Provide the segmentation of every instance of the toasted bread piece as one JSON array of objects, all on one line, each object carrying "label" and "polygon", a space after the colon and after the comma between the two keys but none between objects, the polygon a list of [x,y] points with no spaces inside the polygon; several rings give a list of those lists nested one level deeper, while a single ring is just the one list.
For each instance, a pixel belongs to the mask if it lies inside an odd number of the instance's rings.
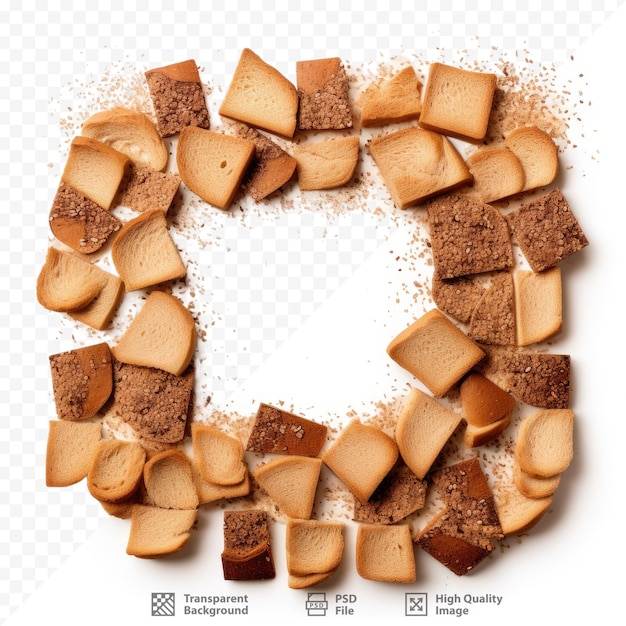
[{"label": "toasted bread piece", "polygon": [[253,476],[259,485],[286,516],[293,518],[307,519],[311,517],[321,470],[322,463],[321,459],[293,455],[271,460],[254,471]]},{"label": "toasted bread piece", "polygon": [[561,190],[557,188],[548,193],[517,208],[506,216],[510,227],[513,239],[519,246],[533,271],[540,272],[553,266],[586,247],[589,243]]},{"label": "toasted bread piece", "polygon": [[398,417],[396,428],[396,439],[400,454],[405,463],[418,478],[424,479],[429,470],[450,437],[461,422],[462,415],[447,407],[418,389],[412,388],[406,396],[403,408]]},{"label": "toasted bread piece", "polygon": [[224,548],[221,556],[224,580],[254,580],[273,579],[275,575],[275,568],[272,553],[269,521],[266,511],[252,510],[224,511]]},{"label": "toasted bread piece", "polygon": [[144,448],[138,442],[113,439],[103,439],[99,444],[92,459],[87,478],[87,483],[90,494],[98,500],[116,503],[128,499],[138,487],[142,478],[146,455]]},{"label": "toasted bread piece", "polygon": [[201,81],[196,63],[192,58],[186,61],[148,70],[145,75],[157,121],[157,126],[159,133],[162,137],[169,137],[179,132],[188,125],[208,129],[210,125],[209,113]]},{"label": "toasted bread piece", "polygon": [[298,114],[298,129],[303,130],[338,130],[352,128],[352,114],[349,96],[349,85],[344,66],[340,58],[336,57],[331,58],[297,61],[296,66],[296,83],[299,101]]},{"label": "toasted bread piece", "polygon": [[329,468],[361,502],[367,502],[370,497],[398,460],[398,447],[395,441],[381,429],[375,426],[361,423],[359,419],[355,418],[344,427],[338,437],[322,455],[322,459]]},{"label": "toasted bread piece", "polygon": [[525,179],[525,171],[520,161],[514,153],[506,147],[496,146],[478,149],[465,160],[473,177],[473,186],[463,190],[464,194],[480,202],[489,203],[504,199],[519,193],[524,189]]},{"label": "toasted bread piece", "polygon": [[144,503],[168,509],[196,509],[199,505],[199,500],[192,472],[191,462],[183,450],[175,449],[169,449],[152,456],[145,464],[143,472],[144,483],[146,492]]},{"label": "toasted bread piece", "polygon": [[191,362],[196,345],[196,330],[194,318],[182,302],[177,297],[164,292],[154,291],[149,294],[140,310],[112,350],[116,359],[125,363],[160,369],[180,377]]},{"label": "toasted bread piece", "polygon": [[364,579],[382,582],[403,583],[411,583],[416,581],[416,567],[414,546],[411,535],[411,530],[409,524],[386,525],[368,524],[359,526],[357,530],[356,547],[356,565],[357,573]]},{"label": "toasted bread piece", "polygon": [[423,95],[422,110],[418,124],[424,128],[471,142],[482,141],[487,132],[497,82],[495,74],[466,70],[441,63],[431,63]]},{"label": "toasted bread piece", "polygon": [[529,498],[545,498],[553,495],[561,482],[561,474],[557,474],[547,477],[539,477],[529,475],[520,468],[519,464],[516,460],[513,464],[513,483],[520,493]]},{"label": "toasted bread piece", "polygon": [[467,448],[472,448],[482,446],[494,440],[502,434],[509,426],[512,420],[512,412],[511,412],[499,419],[483,426],[477,426],[468,423],[464,433],[464,443]]},{"label": "toasted bread piece", "polygon": [[535,126],[515,128],[505,139],[505,144],[516,156],[524,169],[525,181],[523,191],[527,191],[551,184],[556,178],[559,168],[558,149],[553,139],[544,131]]},{"label": "toasted bread piece", "polygon": [[230,118],[287,138],[293,137],[296,128],[298,105],[298,94],[295,86],[276,69],[264,61],[250,49],[244,48],[234,72],[232,79],[219,110],[220,115]]},{"label": "toasted bread piece", "polygon": [[120,303],[124,293],[124,286],[122,280],[116,275],[101,269],[104,285],[98,295],[86,306],[78,310],[68,311],[68,315],[72,318],[97,330],[105,330],[110,324]]},{"label": "toasted bread piece", "polygon": [[552,495],[540,498],[528,497],[523,494],[512,484],[504,488],[494,491],[494,498],[503,535],[522,534],[533,528],[542,518],[551,506],[553,499]]},{"label": "toasted bread piece", "polygon": [[112,246],[112,258],[127,292],[152,286],[186,276],[186,267],[168,230],[167,219],[163,211],[157,209],[145,212],[126,223],[119,232]]},{"label": "toasted bread piece", "polygon": [[286,558],[288,575],[300,577],[333,572],[339,567],[342,560],[344,548],[344,522],[330,521],[290,519],[286,525]]},{"label": "toasted bread piece", "polygon": [[113,503],[105,501],[99,501],[99,503],[105,512],[111,516],[121,519],[130,519],[132,516],[132,512],[134,504],[141,503],[139,490],[127,499],[122,501]]},{"label": "toasted bread piece", "polygon": [[248,194],[257,202],[263,200],[282,187],[292,179],[296,170],[297,162],[287,151],[282,149],[277,143],[256,129],[244,124],[237,124],[235,128],[238,137],[252,141],[255,146],[255,155],[245,175],[242,185],[243,191]]},{"label": "toasted bread piece", "polygon": [[111,208],[118,191],[130,165],[130,159],[124,154],[116,150],[107,144],[88,137],[77,136],[72,141],[64,170],[60,181],[107,210]]},{"label": "toasted bread piece", "polygon": [[475,274],[508,269],[513,266],[513,253],[507,221],[500,211],[491,205],[479,202],[458,194],[449,194],[433,200],[428,204],[428,214],[435,270],[441,279],[448,279]]},{"label": "toasted bread piece", "polygon": [[512,412],[516,403],[515,398],[479,372],[470,372],[460,385],[460,394],[463,416],[469,425],[477,427],[487,426],[503,418]]},{"label": "toasted bread piece", "polygon": [[122,223],[116,216],[61,181],[57,190],[49,215],[49,222],[52,233],[61,242],[77,252],[85,254],[91,254],[101,249],[109,239],[111,235],[121,229]]},{"label": "toasted bread piece", "polygon": [[445,280],[440,277],[438,273],[434,271],[432,281],[432,294],[433,300],[440,310],[463,323],[469,322],[472,312],[477,305],[485,290],[485,287],[477,281],[470,277],[461,276]]},{"label": "toasted bread piece", "polygon": [[146,167],[134,165],[131,170],[127,183],[120,198],[120,204],[139,212],[144,212],[152,210],[158,210],[167,213],[180,187],[181,180],[179,174],[172,172],[161,172]]},{"label": "toasted bread piece", "polygon": [[361,94],[358,101],[361,111],[361,126],[366,127],[375,127],[417,119],[421,112],[421,103],[420,94],[422,86],[413,67],[407,66],[390,77],[378,80],[367,87]]},{"label": "toasted bread piece", "polygon": [[[137,436],[144,440],[161,444],[178,444],[184,439],[193,396],[194,380],[194,370],[191,366],[179,376],[157,368],[132,365],[115,360],[113,366],[114,381],[113,400],[110,412],[133,429]],[[146,393],[146,389],[150,389],[150,393]]]},{"label": "toasted bread piece", "polygon": [[486,355],[481,348],[442,313],[436,309],[432,309],[414,322],[393,339],[387,347],[387,352],[393,360],[416,377],[437,397],[442,397],[475,365]]},{"label": "toasted bread piece", "polygon": [[370,153],[380,171],[386,187],[396,208],[404,209],[420,204],[437,195],[465,186],[473,180],[468,167],[456,149],[448,139],[441,134],[422,129],[412,127],[399,130],[371,140],[369,144]]},{"label": "toasted bread piece", "polygon": [[239,485],[245,478],[247,471],[247,467],[245,462],[243,445],[238,438],[231,436],[214,426],[207,424],[196,422],[191,427],[193,454],[194,460],[201,476],[208,482],[226,486]]},{"label": "toasted bread piece", "polygon": [[50,420],[49,425],[46,453],[46,486],[51,487],[63,487],[75,484],[86,478],[95,452],[102,438],[100,421],[73,422],[61,420]]},{"label": "toasted bread piece", "polygon": [[112,357],[108,343],[102,342],[97,344],[81,347],[49,356],[49,361],[55,405],[58,417],[63,420],[78,421],[93,417],[102,407],[111,395],[113,386]]},{"label": "toasted bread piece", "polygon": [[427,492],[427,484],[425,480],[419,479],[405,464],[397,464],[383,480],[365,504],[355,497],[354,515],[353,519],[358,522],[385,524],[393,524],[405,518],[424,506]]},{"label": "toasted bread piece", "polygon": [[518,346],[525,346],[547,340],[561,331],[563,319],[562,304],[562,291],[561,270],[559,266],[554,266],[539,273],[518,269],[513,274],[515,298],[517,341]]},{"label": "toasted bread piece", "polygon": [[246,445],[247,451],[275,454],[292,454],[313,457],[318,456],[325,443],[328,430],[326,426],[284,410],[264,403],[260,403],[255,418],[254,424]]},{"label": "toasted bread piece", "polygon": [[477,342],[484,344],[507,345],[516,345],[517,341],[516,330],[516,312],[514,288],[512,274],[507,271],[499,271],[491,278],[491,282],[474,309],[469,322],[468,336]]},{"label": "toasted bread piece", "polygon": [[126,550],[127,554],[138,557],[147,558],[163,557],[178,552],[187,544],[190,537],[190,532],[197,519],[197,509],[180,510],[174,509],[166,509],[154,506],[139,504],[135,504],[132,508],[130,532]]},{"label": "toasted bread piece", "polygon": [[87,261],[76,253],[63,251],[51,246],[48,249],[45,261],[38,276],[36,288],[37,300],[46,309],[57,312],[68,312],[82,309],[88,305],[99,295],[105,284],[104,271]]},{"label": "toasted bread piece", "polygon": [[318,573],[302,576],[288,575],[288,586],[292,589],[302,589],[318,585],[332,577],[335,573],[335,571],[329,571],[331,572]]},{"label": "toasted bread piece", "polygon": [[294,149],[294,157],[297,163],[297,172],[300,190],[321,190],[335,188],[347,184],[353,176],[359,157],[359,136],[350,136],[300,144]]},{"label": "toasted bread piece", "polygon": [[544,409],[533,413],[524,419],[519,428],[515,451],[515,458],[521,470],[530,476],[543,477],[552,477],[565,471],[572,461],[574,453],[573,433],[574,429],[574,412],[570,409]]},{"label": "toasted bread piece", "polygon": [[251,492],[251,486],[250,473],[246,471],[243,479],[240,483],[232,485],[220,485],[216,483],[209,482],[204,479],[199,470],[196,462],[192,460],[192,471],[200,506],[206,504],[220,500],[228,500],[246,496]]},{"label": "toasted bread piece", "polygon": [[176,158],[180,176],[185,185],[194,193],[211,205],[224,210],[230,206],[242,182],[247,169],[255,154],[255,143],[249,140],[195,127],[187,127],[181,131],[177,147]]},{"label": "toasted bread piece", "polygon": [[156,127],[144,113],[119,107],[92,114],[82,125],[81,134],[111,146],[118,151],[128,156],[135,165],[139,165],[159,171],[164,171],[168,162],[168,150]]}]

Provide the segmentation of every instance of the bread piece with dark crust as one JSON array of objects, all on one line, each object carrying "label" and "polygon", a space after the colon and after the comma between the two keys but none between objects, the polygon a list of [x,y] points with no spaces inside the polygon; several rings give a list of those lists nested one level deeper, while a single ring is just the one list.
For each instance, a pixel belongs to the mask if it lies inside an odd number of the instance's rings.
[{"label": "bread piece with dark crust", "polygon": [[478,343],[501,345],[517,345],[516,322],[516,311],[513,276],[509,271],[502,271],[494,274],[488,287],[474,309],[470,318],[468,336]]}]

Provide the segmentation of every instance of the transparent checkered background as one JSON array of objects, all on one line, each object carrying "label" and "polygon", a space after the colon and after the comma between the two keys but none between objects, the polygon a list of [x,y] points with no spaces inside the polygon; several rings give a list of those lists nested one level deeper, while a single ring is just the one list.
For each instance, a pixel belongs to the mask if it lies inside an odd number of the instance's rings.
[{"label": "transparent checkered background", "polygon": [[[433,2],[390,1],[391,9],[377,9],[384,3],[352,1],[350,10],[337,9],[339,2],[315,3],[315,8],[294,11],[292,1],[165,2],[135,3],[127,0],[93,3],[48,0],[45,10],[36,0],[10,0],[0,8],[0,109],[6,147],[0,168],[3,199],[1,218],[0,273],[5,294],[0,341],[0,390],[4,415],[0,432],[0,620],[5,620],[97,527],[103,513],[87,495],[84,485],[58,490],[46,490],[43,477],[48,419],[52,417],[47,355],[72,347],[72,335],[60,318],[40,309],[33,289],[48,241],[47,213],[58,182],[64,138],[59,122],[72,106],[73,91],[67,85],[84,84],[120,63],[156,66],[194,57],[222,85],[244,45],[284,71],[298,59],[338,55],[354,64],[376,61],[378,53],[394,54],[415,52],[429,60],[459,49],[477,56],[488,54],[491,47],[522,51],[541,62],[558,64],[565,61],[623,2],[619,1],[489,2],[440,0]],[[389,225],[358,214],[328,221],[322,211],[304,215],[250,216],[247,222],[225,217],[218,227],[221,244],[188,252],[190,262],[212,268],[204,288],[214,304],[205,321],[213,322],[210,353],[214,371],[212,392],[228,395],[379,246]]]}]

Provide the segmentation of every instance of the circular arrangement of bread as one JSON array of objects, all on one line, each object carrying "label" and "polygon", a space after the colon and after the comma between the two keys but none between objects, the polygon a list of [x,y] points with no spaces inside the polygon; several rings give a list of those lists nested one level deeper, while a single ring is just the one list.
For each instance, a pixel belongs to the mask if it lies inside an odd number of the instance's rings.
[{"label": "circular arrangement of bread", "polygon": [[[39,304],[75,329],[76,346],[49,356],[57,416],[50,423],[45,473],[48,487],[70,486],[83,480],[104,513],[129,521],[127,555],[154,558],[182,552],[202,529],[201,517],[218,515],[225,545],[217,550],[225,581],[273,579],[281,572],[291,589],[305,589],[330,580],[340,569],[352,567],[361,578],[382,583],[414,583],[423,552],[458,577],[499,556],[495,545],[533,528],[550,508],[574,458],[575,413],[570,392],[572,358],[557,349],[566,314],[563,295],[567,259],[589,245],[571,200],[559,186],[560,152],[567,144],[567,124],[545,106],[545,125],[528,101],[547,99],[526,81],[511,82],[515,67],[419,63],[393,58],[375,68],[354,68],[341,58],[302,59],[290,73],[269,63],[258,53],[244,48],[227,84],[217,86],[194,59],[139,71],[136,102],[91,102],[71,141],[50,214],[50,242],[35,286]],[[319,396],[333,398],[332,384],[357,390],[361,369],[376,365],[388,384],[369,411],[358,400],[343,414],[291,397],[285,375],[285,398],[256,396],[244,412],[217,405],[209,382],[224,376],[211,357],[228,350],[212,333],[221,316],[213,301],[223,277],[211,265],[207,248],[219,249],[235,265],[238,241],[211,239],[212,219],[239,221],[251,230],[261,223],[265,248],[253,259],[268,267],[267,249],[279,247],[281,232],[266,229],[267,216],[314,216],[328,237],[328,216],[349,225],[357,210],[378,228],[387,227],[390,264],[372,271],[372,289],[393,285],[397,307],[351,344],[344,341],[360,320],[338,323],[331,315],[316,341],[331,347],[321,368],[342,373],[322,386],[308,370],[304,378]],[[234,368],[249,355],[232,349]],[[249,290],[250,311],[262,287]],[[397,231],[408,240],[404,247],[389,235]]]}]

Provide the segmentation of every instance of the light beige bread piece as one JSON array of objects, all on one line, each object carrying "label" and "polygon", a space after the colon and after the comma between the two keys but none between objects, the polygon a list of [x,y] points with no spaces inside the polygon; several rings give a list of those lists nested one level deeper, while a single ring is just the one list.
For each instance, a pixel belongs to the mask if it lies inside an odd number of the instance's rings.
[{"label": "light beige bread piece", "polygon": [[293,137],[297,125],[298,96],[296,88],[286,77],[250,49],[244,47],[230,83],[219,110],[220,115],[230,118],[287,138]]},{"label": "light beige bread piece", "polygon": [[290,587],[295,584],[295,588],[303,588],[306,577],[306,586],[310,586],[315,576],[323,575],[323,581],[334,574],[342,561],[344,549],[344,523],[335,521],[307,520],[289,519],[286,525],[286,560]]},{"label": "light beige bread piece", "polygon": [[95,452],[102,438],[101,425],[100,421],[73,422],[61,420],[50,420],[49,425],[46,453],[46,486],[51,487],[63,487],[75,484],[86,478]]},{"label": "light beige bread piece", "polygon": [[68,315],[72,318],[97,330],[104,330],[108,328],[122,299],[124,292],[124,286],[120,277],[104,270],[101,270],[104,285],[98,295],[86,306],[78,310],[69,311]]},{"label": "light beige bread piece", "polygon": [[192,472],[191,462],[182,449],[170,449],[156,454],[146,462],[143,472],[143,479],[146,493],[144,503],[168,509],[196,509],[199,505],[199,500]]},{"label": "light beige bread piece", "polygon": [[294,149],[294,157],[297,163],[297,175],[300,189],[305,191],[330,189],[342,186],[348,183],[354,174],[359,158],[359,136],[350,136],[349,137],[337,138],[300,144]]},{"label": "light beige bread piece", "polygon": [[137,212],[144,212],[152,210],[159,210],[165,213],[169,210],[180,187],[181,177],[175,172],[162,172],[141,166],[133,166],[126,184],[120,197],[120,205],[128,207]]},{"label": "light beige bread piece", "polygon": [[357,573],[364,579],[382,582],[401,583],[410,583],[415,582],[417,576],[414,545],[411,534],[411,527],[407,524],[388,525],[368,524],[362,524],[357,528],[356,549],[356,565]]},{"label": "light beige bread piece", "polygon": [[503,535],[523,534],[533,528],[542,518],[549,509],[553,501],[553,495],[540,498],[528,497],[522,494],[512,483],[494,490],[494,499]]},{"label": "light beige bread piece", "polygon": [[49,356],[49,361],[55,406],[58,417],[63,420],[78,421],[93,417],[108,400],[112,392],[113,383],[112,364],[112,357],[110,349],[106,341],[95,344],[76,348]]},{"label": "light beige bread piece", "polygon": [[510,413],[495,421],[483,426],[477,426],[468,423],[464,432],[464,443],[467,448],[472,448],[482,446],[494,440],[501,435],[510,425],[512,421],[512,413]]},{"label": "light beige bread piece", "polygon": [[48,248],[44,263],[37,278],[36,293],[38,301],[43,307],[51,311],[60,312],[68,312],[82,309],[88,305],[99,295],[105,284],[103,270],[74,252],[64,251],[52,246]]},{"label": "light beige bread piece", "polygon": [[193,457],[200,474],[207,482],[225,486],[240,485],[245,478],[248,470],[245,462],[243,445],[238,438],[231,436],[214,426],[207,424],[196,422],[192,424],[191,430]]},{"label": "light beige bread piece", "polygon": [[539,477],[529,475],[520,468],[519,464],[516,460],[513,464],[513,483],[520,493],[529,498],[543,498],[551,496],[555,493],[561,481],[561,474],[557,474],[549,477]]},{"label": "light beige bread piece", "polygon": [[515,295],[515,308],[517,343],[520,347],[547,340],[561,331],[563,319],[562,302],[562,285],[561,270],[559,266],[554,266],[539,273],[520,269],[514,271],[513,276]]},{"label": "light beige bread piece", "polygon": [[146,115],[140,112],[120,107],[98,112],[89,117],[82,125],[81,134],[111,146],[118,151],[128,156],[135,165],[140,165],[159,171],[164,171],[168,161],[168,150],[156,127]]},{"label": "light beige bread piece", "polygon": [[114,439],[103,439],[99,444],[92,459],[87,478],[87,483],[90,494],[98,500],[116,503],[127,499],[135,492],[139,485],[142,477],[146,458],[146,453],[144,449],[138,442]]},{"label": "light beige bread piece", "polygon": [[311,518],[322,465],[322,459],[292,455],[290,456],[273,459],[257,468],[253,473],[254,479],[284,514],[291,518],[307,519]]},{"label": "light beige bread piece", "polygon": [[52,233],[59,241],[77,252],[84,254],[91,254],[101,249],[108,241],[112,234],[118,231],[122,225],[121,221],[114,215],[94,202],[61,181],[51,207],[49,215],[49,223]]},{"label": "light beige bread piece", "polygon": [[400,454],[405,463],[418,478],[423,480],[446,443],[463,419],[461,414],[443,405],[435,399],[416,388],[411,388],[405,399],[404,404],[397,421],[395,435]]},{"label": "light beige bread piece", "polygon": [[322,460],[330,469],[360,501],[367,502],[375,490],[398,460],[398,447],[395,441],[381,429],[375,426],[363,423],[356,417],[348,423],[328,449],[322,454]]},{"label": "light beige bread piece", "polygon": [[375,127],[417,119],[421,111],[421,97],[420,92],[422,86],[413,67],[407,66],[390,77],[378,80],[367,87],[361,94],[358,101],[361,111],[361,125],[366,128]]},{"label": "light beige bread piece", "polygon": [[72,141],[64,170],[61,178],[62,182],[88,198],[106,210],[111,208],[118,191],[130,165],[130,159],[124,154],[104,143],[88,137],[77,136]]},{"label": "light beige bread piece", "polygon": [[522,191],[528,191],[551,184],[555,180],[559,170],[558,149],[554,141],[548,133],[535,126],[515,128],[505,139],[505,145],[514,153],[521,163],[525,174],[525,183]]},{"label": "light beige bread piece", "polygon": [[475,199],[480,202],[490,203],[510,197],[522,191],[525,184],[525,174],[523,166],[515,154],[506,147],[497,146],[478,149],[467,158],[466,162],[473,177],[473,185],[462,191],[463,194]]},{"label": "light beige bread piece", "polygon": [[435,196],[467,185],[473,180],[468,167],[459,153],[449,140],[441,134],[418,128],[411,127],[403,129],[372,139],[369,144],[369,150],[380,172],[394,204],[398,208],[403,209],[418,205]]},{"label": "light beige bread piece", "polygon": [[487,132],[497,81],[495,74],[466,70],[438,62],[431,64],[423,95],[422,110],[419,121],[421,127],[472,142],[482,141]]},{"label": "light beige bread piece", "polygon": [[574,427],[574,412],[570,409],[544,409],[535,412],[524,419],[519,428],[515,451],[515,459],[522,471],[531,476],[542,477],[550,477],[561,473],[567,469],[573,459],[574,451],[573,431]]},{"label": "light beige bread piece", "polygon": [[180,132],[176,154],[176,158],[179,174],[184,184],[193,192],[208,203],[223,210],[227,209],[231,204],[255,155],[255,144],[250,140],[196,127],[186,127]]},{"label": "light beige bread piece", "polygon": [[460,397],[463,415],[468,424],[478,427],[486,426],[510,414],[516,406],[515,398],[481,373],[473,371],[469,373],[462,381],[460,387]]},{"label": "light beige bread piece", "polygon": [[319,59],[296,61],[296,83],[299,102],[298,113],[298,129],[303,130],[339,130],[353,127],[351,106],[349,96],[349,85],[344,66],[340,58],[336,57]]},{"label": "light beige bread piece", "polygon": [[246,470],[243,480],[239,483],[232,485],[221,485],[206,481],[201,474],[196,464],[192,459],[192,472],[195,485],[199,500],[199,505],[207,504],[221,500],[230,500],[249,495],[251,488],[250,474]]},{"label": "light beige bread piece", "polygon": [[127,292],[145,288],[183,277],[186,273],[186,268],[177,247],[169,233],[166,215],[163,211],[156,209],[143,213],[127,222],[120,230],[112,245],[112,258],[117,271],[123,282]]},{"label": "light beige bread piece", "polygon": [[144,558],[154,558],[166,556],[180,551],[189,541],[191,531],[197,519],[197,509],[182,510],[168,509],[142,504],[135,504],[132,508],[130,532],[126,550],[128,555]]},{"label": "light beige bread piece", "polygon": [[393,360],[417,378],[437,397],[441,397],[486,355],[482,349],[441,312],[437,309],[432,309],[419,318],[394,338],[387,347],[387,352]]},{"label": "light beige bread piece", "polygon": [[195,321],[190,312],[176,296],[160,291],[153,291],[148,296],[133,320],[112,350],[114,357],[121,362],[140,366],[158,368],[179,377],[190,364],[196,345],[196,332]]}]

